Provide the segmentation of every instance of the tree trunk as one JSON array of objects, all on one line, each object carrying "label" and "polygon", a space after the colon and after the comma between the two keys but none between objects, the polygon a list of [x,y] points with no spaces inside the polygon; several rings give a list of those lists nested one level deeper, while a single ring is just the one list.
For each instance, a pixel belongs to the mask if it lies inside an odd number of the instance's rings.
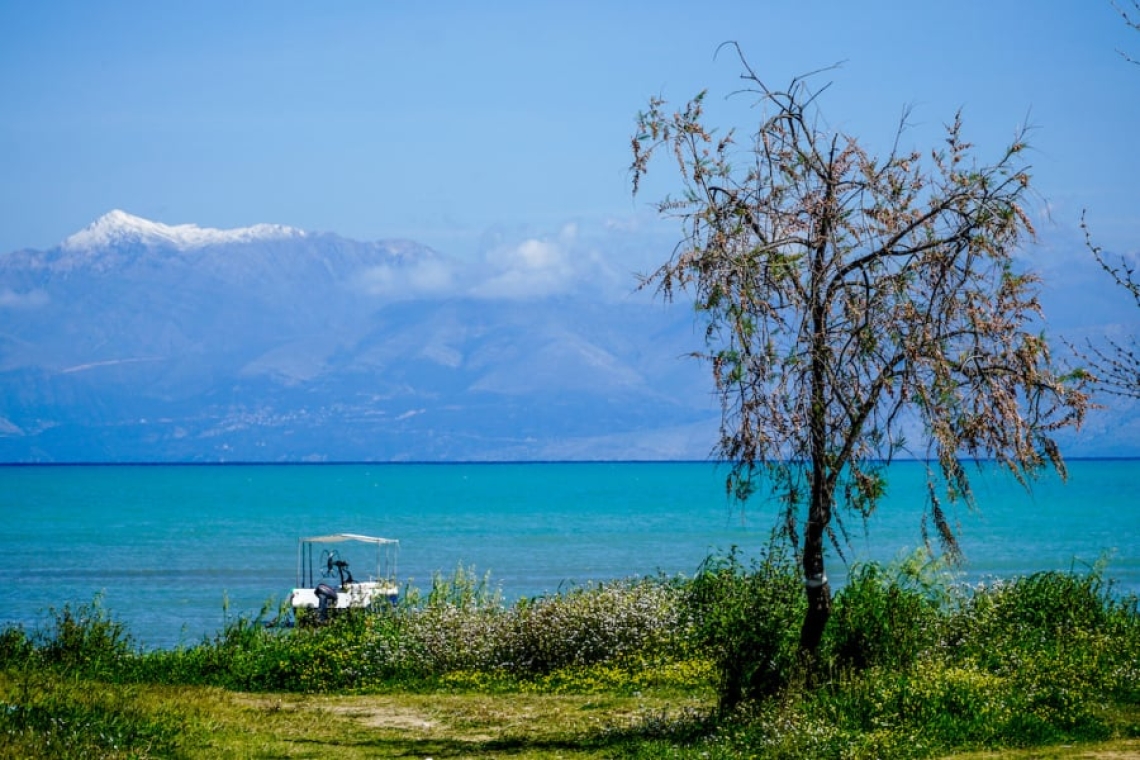
[{"label": "tree trunk", "polygon": [[807,597],[807,611],[804,615],[804,623],[799,632],[799,650],[810,670],[820,651],[820,644],[823,639],[823,629],[827,627],[831,612],[831,585],[823,565],[824,531],[831,517],[830,491],[827,487],[827,479],[822,478],[821,468],[817,467],[816,471],[819,482],[813,484],[812,503],[807,516],[807,529],[804,534],[804,587]]},{"label": "tree trunk", "polygon": [[809,580],[806,589],[808,606],[801,629],[800,644],[801,653],[808,662],[814,662],[818,653],[825,628],[831,613],[831,594],[829,582],[825,579],[821,585],[815,585]]},{"label": "tree trunk", "polygon": [[804,539],[803,568],[808,606],[801,630],[800,653],[811,675],[814,671],[822,638],[831,610],[831,595],[824,564],[825,532],[831,518],[834,489],[833,471],[828,442],[828,379],[832,353],[828,340],[827,270],[835,185],[829,178],[822,213],[819,218],[818,235],[813,258],[810,293],[812,329],[812,340],[810,360],[810,408],[808,417],[811,464],[809,507]]},{"label": "tree trunk", "polygon": [[832,224],[834,184],[829,180],[823,205],[824,212],[819,216],[817,238],[813,256],[810,293],[812,330],[810,362],[810,406],[808,419],[811,465],[809,505],[802,559],[808,608],[801,628],[800,647],[801,656],[808,665],[809,672],[813,670],[824,631],[831,609],[830,587],[825,573],[824,554],[825,530],[831,519],[833,483],[829,469],[827,395],[829,368],[831,357],[827,328],[828,312],[826,279],[827,275],[828,249]]}]

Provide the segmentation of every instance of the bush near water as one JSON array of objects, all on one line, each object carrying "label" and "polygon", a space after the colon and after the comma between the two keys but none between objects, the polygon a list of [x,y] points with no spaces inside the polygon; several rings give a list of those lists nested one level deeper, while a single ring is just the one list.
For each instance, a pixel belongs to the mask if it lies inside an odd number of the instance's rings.
[{"label": "bush near water", "polygon": [[786,758],[930,757],[965,749],[1033,746],[1140,736],[1140,616],[1135,595],[1116,595],[1098,568],[1086,573],[1051,572],[974,586],[956,584],[939,564],[920,552],[892,565],[857,565],[836,597],[819,668],[808,678],[796,654],[803,599],[796,563],[776,550],[748,563],[736,552],[710,558],[694,578],[649,578],[588,585],[507,605],[487,578],[460,567],[451,577],[436,577],[426,593],[409,587],[398,605],[341,614],[325,625],[291,628],[265,624],[278,611],[270,604],[258,618],[235,620],[214,637],[172,650],[144,650],[97,600],[90,604],[56,610],[42,629],[7,628],[0,632],[0,757],[166,757],[186,755],[209,724],[175,700],[157,706],[139,696],[142,685],[209,687],[248,692],[357,693],[411,692],[708,695],[708,710],[667,717],[644,715],[632,730],[588,739],[611,755],[631,757]]}]

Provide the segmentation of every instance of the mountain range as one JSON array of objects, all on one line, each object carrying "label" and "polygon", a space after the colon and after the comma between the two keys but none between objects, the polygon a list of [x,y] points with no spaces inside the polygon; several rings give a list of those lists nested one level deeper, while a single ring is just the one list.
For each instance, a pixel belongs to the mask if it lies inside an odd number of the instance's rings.
[{"label": "mountain range", "polygon": [[[0,256],[0,462],[459,461],[705,458],[714,442],[717,414],[705,369],[681,356],[696,347],[691,311],[630,293],[633,281],[616,297],[601,297],[587,289],[551,289],[549,275],[570,265],[539,240],[515,249],[515,260],[489,275],[408,240],[360,241],[273,224],[226,230],[153,222],[116,209],[50,250],[21,250]],[[522,284],[509,293],[503,283]]]},{"label": "mountain range", "polygon": [[[0,463],[65,462],[189,462],[641,460],[705,459],[715,443],[719,415],[707,368],[686,356],[701,344],[691,307],[662,304],[636,289],[636,279],[567,229],[555,237],[492,244],[481,261],[460,261],[408,240],[361,241],[269,223],[229,230],[157,223],[116,209],[49,250],[22,250],[0,255]],[[1140,456],[1140,403],[1104,397],[1082,431],[1061,440],[1066,456]],[[1109,313],[1096,316],[1103,282],[1070,276],[1051,279],[1049,314],[1079,313],[1084,332],[1059,328],[1062,339],[1079,341],[1109,326]]]}]

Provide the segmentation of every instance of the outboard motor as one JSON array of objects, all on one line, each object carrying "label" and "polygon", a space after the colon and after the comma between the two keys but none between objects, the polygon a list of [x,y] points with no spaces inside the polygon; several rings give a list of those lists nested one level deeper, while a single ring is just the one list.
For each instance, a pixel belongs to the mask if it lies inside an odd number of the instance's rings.
[{"label": "outboard motor", "polygon": [[349,570],[349,562],[337,559],[331,563],[335,566],[337,570],[342,588],[345,588],[347,585],[355,582],[351,573]]},{"label": "outboard motor", "polygon": [[338,597],[338,591],[326,583],[321,583],[316,586],[315,593],[318,599],[318,620],[324,623],[327,619],[329,603],[335,608]]}]

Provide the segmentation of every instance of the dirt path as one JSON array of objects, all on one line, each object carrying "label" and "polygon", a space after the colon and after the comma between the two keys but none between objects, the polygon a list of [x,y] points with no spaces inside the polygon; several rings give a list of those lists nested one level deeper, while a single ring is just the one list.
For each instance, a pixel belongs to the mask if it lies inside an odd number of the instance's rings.
[{"label": "dirt path", "polygon": [[621,742],[626,730],[639,724],[647,715],[665,718],[708,707],[699,699],[598,696],[594,697],[536,694],[486,695],[413,694],[350,696],[317,696],[234,694],[231,698],[240,711],[235,728],[261,733],[266,756],[307,757],[318,747],[338,757],[495,757],[509,754],[514,759],[605,757],[607,743]]}]

